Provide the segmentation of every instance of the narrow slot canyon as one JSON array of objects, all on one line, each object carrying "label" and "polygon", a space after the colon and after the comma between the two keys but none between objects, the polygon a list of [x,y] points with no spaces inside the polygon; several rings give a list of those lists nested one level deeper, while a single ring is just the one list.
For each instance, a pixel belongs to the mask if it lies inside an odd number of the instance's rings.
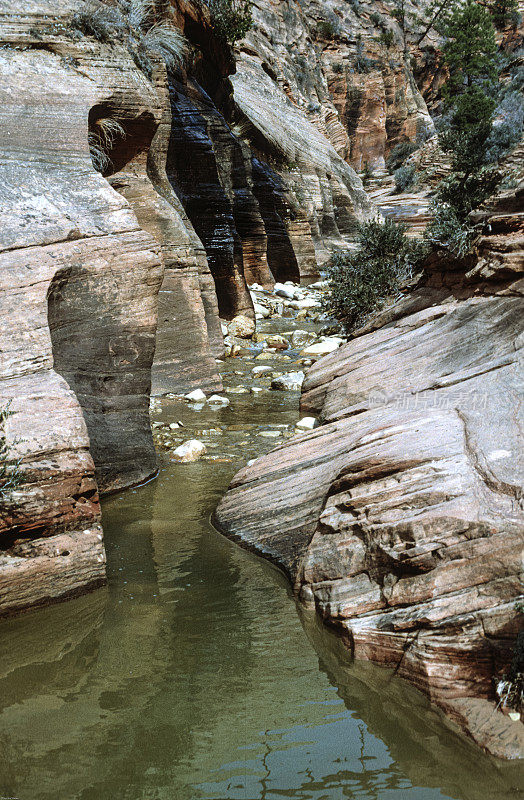
[{"label": "narrow slot canyon", "polygon": [[[342,800],[346,797],[413,800],[505,800],[519,795],[524,765],[523,638],[522,376],[524,241],[524,106],[521,77],[524,30],[516,10],[461,0],[446,12],[433,4],[329,0],[30,0],[26,8],[7,0],[0,8],[0,670],[0,797],[39,800],[175,797],[179,800]],[[476,28],[460,46],[476,48],[480,73],[469,82],[470,61],[453,58],[457,19]],[[475,121],[469,115],[470,92],[475,94]]]}]

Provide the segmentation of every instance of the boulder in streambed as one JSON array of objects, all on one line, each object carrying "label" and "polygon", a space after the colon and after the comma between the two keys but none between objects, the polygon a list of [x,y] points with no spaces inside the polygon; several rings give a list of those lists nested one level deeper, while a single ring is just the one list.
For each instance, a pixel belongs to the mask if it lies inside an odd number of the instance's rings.
[{"label": "boulder in streambed", "polygon": [[220,395],[214,394],[208,398],[207,403],[211,405],[215,405],[226,406],[230,405],[230,400],[225,397]]},{"label": "boulder in streambed", "polygon": [[310,416],[306,417],[302,417],[296,424],[296,430],[301,432],[313,430],[318,424],[317,418]]},{"label": "boulder in streambed", "polygon": [[276,282],[273,290],[276,295],[283,297],[291,301],[295,296],[296,290],[294,286],[287,285]]},{"label": "boulder in streambed", "polygon": [[197,461],[207,450],[205,445],[200,440],[192,439],[185,442],[173,451],[172,458],[176,461],[183,463],[187,463]]},{"label": "boulder in streambed", "polygon": [[305,377],[304,372],[300,371],[290,372],[274,378],[271,383],[271,389],[283,391],[300,391]]},{"label": "boulder in streambed", "polygon": [[264,306],[258,303],[254,303],[254,309],[256,317],[261,319],[270,317],[270,310]]},{"label": "boulder in streambed", "polygon": [[301,351],[300,355],[304,357],[320,357],[336,351],[340,347],[342,340],[337,337],[327,338],[323,341],[307,346]]},{"label": "boulder in streambed", "polygon": [[232,336],[244,339],[251,338],[255,330],[255,320],[243,315],[237,315],[228,325],[229,334]]},{"label": "boulder in streambed", "polygon": [[301,329],[296,329],[298,330],[293,331],[289,338],[292,349],[296,349],[303,348],[316,342],[317,336],[313,332]]},{"label": "boulder in streambed", "polygon": [[190,402],[198,403],[206,401],[206,395],[201,389],[197,389],[185,395],[184,394],[184,399]]}]

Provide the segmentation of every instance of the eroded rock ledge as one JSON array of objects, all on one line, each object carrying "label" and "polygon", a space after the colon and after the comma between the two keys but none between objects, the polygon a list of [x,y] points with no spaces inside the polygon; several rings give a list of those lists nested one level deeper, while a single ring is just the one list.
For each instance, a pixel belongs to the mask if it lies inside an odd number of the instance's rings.
[{"label": "eroded rock ledge", "polygon": [[495,710],[494,681],[507,667],[521,622],[514,602],[522,592],[524,517],[522,502],[523,468],[519,445],[522,434],[522,374],[523,315],[522,284],[524,219],[521,188],[496,201],[486,213],[489,233],[480,241],[478,263],[463,264],[434,259],[419,288],[377,319],[368,331],[317,363],[307,373],[300,408],[322,420],[319,429],[298,436],[239,473],[216,511],[216,523],[225,534],[284,568],[302,602],[313,604],[324,621],[336,627],[355,655],[388,666],[422,690],[485,749],[501,757],[514,758],[524,756],[524,726]]}]

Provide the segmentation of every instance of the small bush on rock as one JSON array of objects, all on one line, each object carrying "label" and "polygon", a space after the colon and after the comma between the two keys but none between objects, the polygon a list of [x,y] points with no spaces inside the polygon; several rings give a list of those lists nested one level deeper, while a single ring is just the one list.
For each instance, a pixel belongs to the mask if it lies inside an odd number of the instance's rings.
[{"label": "small bush on rock", "polygon": [[336,16],[333,13],[329,18],[319,21],[316,29],[318,37],[319,36],[326,39],[333,39],[340,35],[341,31],[341,27],[340,22]]},{"label": "small bush on rock", "polygon": [[217,32],[220,37],[227,42],[232,45],[237,41],[243,38],[252,26],[251,0],[205,0],[211,11],[214,25]]},{"label": "small bush on rock", "polygon": [[386,161],[386,166],[390,173],[392,173],[400,167],[401,167],[405,160],[414,152],[419,149],[419,145],[409,140],[399,142],[399,143],[393,147]]},{"label": "small bush on rock", "polygon": [[116,8],[107,6],[101,3],[89,3],[85,10],[78,12],[73,15],[71,22],[72,27],[87,36],[91,36],[103,43],[108,43],[117,40],[122,41],[126,35],[127,29],[126,22],[121,12]]},{"label": "small bush on rock", "polygon": [[21,482],[21,475],[19,467],[19,461],[12,461],[9,457],[10,449],[6,439],[5,428],[5,423],[12,413],[8,405],[0,408],[0,506],[5,505],[11,492],[19,486]]},{"label": "small bush on rock", "polygon": [[425,250],[422,245],[409,239],[405,234],[406,227],[387,220],[383,224],[379,220],[361,224],[359,228],[358,238],[360,246],[359,251],[348,251],[336,254],[327,270],[328,287],[323,296],[323,306],[325,311],[341,321],[348,331],[363,324],[370,315],[381,308],[388,300],[396,295],[401,285],[411,277],[425,254]]},{"label": "small bush on rock", "polygon": [[400,193],[414,184],[415,180],[415,174],[416,170],[414,165],[405,165],[407,166],[402,166],[395,170],[394,175],[396,192]]},{"label": "small bush on rock", "polygon": [[174,70],[183,64],[186,47],[186,42],[185,38],[179,30],[170,23],[166,21],[155,25],[146,32],[141,41],[140,46],[144,53],[156,55],[163,59],[168,69]]},{"label": "small bush on rock", "polygon": [[425,240],[435,247],[449,250],[453,254],[460,258],[464,256],[470,251],[477,236],[475,229],[470,225],[459,218],[452,207],[435,203],[432,208],[433,218],[425,232]]},{"label": "small bush on rock", "polygon": [[386,30],[381,32],[379,39],[380,43],[384,45],[386,48],[390,48],[394,41],[394,34],[392,30]]}]

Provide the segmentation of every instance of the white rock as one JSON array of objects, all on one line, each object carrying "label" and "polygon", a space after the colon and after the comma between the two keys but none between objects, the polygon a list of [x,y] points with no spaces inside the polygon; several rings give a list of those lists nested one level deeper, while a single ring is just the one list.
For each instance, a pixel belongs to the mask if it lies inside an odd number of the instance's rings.
[{"label": "white rock", "polygon": [[255,314],[261,316],[261,318],[268,318],[270,315],[270,311],[264,306],[260,304],[254,302],[254,306]]},{"label": "white rock", "polygon": [[322,280],[308,285],[307,288],[310,289],[320,289],[324,288],[328,286],[328,281]]},{"label": "white rock", "polygon": [[208,398],[207,403],[213,405],[222,405],[226,406],[230,404],[230,400],[228,398],[215,394]]},{"label": "white rock", "polygon": [[254,394],[258,394],[264,391],[264,390],[262,387],[252,386],[250,390],[251,393]]},{"label": "white rock", "polygon": [[303,371],[298,371],[296,372],[289,372],[273,379],[271,383],[271,389],[286,391],[300,391],[305,376]]},{"label": "white rock", "polygon": [[299,310],[304,310],[316,308],[320,308],[320,302],[314,298],[305,298],[301,300],[296,300],[290,303],[290,307]]},{"label": "white rock", "polygon": [[186,463],[198,460],[206,451],[206,447],[200,440],[192,439],[185,442],[173,451],[173,459],[177,461]]},{"label": "white rock", "polygon": [[180,427],[181,426],[177,423],[171,423],[170,422],[169,427],[172,430],[179,429]]},{"label": "white rock", "polygon": [[293,300],[295,293],[295,288],[292,284],[291,286],[276,282],[274,286],[273,292],[277,295],[285,298],[289,300]]},{"label": "white rock", "polygon": [[335,351],[340,347],[341,340],[337,338],[326,338],[325,340],[308,346],[301,351],[301,355],[305,357],[312,356],[322,356]]},{"label": "white rock", "polygon": [[334,336],[319,336],[319,341],[323,342],[327,340],[334,342],[338,342],[339,344],[340,345],[347,342],[347,340],[342,337]]},{"label": "white rock", "polygon": [[316,337],[315,333],[305,330],[297,329],[293,331],[290,337],[290,342],[291,346],[295,349],[309,345],[316,341],[317,337]]},{"label": "white rock", "polygon": [[246,466],[248,467],[255,463],[256,459],[255,458],[247,461]]},{"label": "white rock", "polygon": [[250,338],[255,331],[255,321],[252,319],[243,315],[238,315],[232,319],[228,326],[229,334],[236,337],[243,338]]},{"label": "white rock", "polygon": [[221,329],[223,336],[227,336],[228,334],[228,328],[226,324],[222,322],[221,323]]},{"label": "white rock", "polygon": [[263,287],[257,283],[253,283],[249,288],[251,290],[263,291]]},{"label": "white rock", "polygon": [[315,417],[305,417],[301,419],[296,423],[296,429],[303,431],[313,430],[317,426],[317,421]]},{"label": "white rock", "polygon": [[260,375],[266,373],[271,372],[271,367],[267,366],[256,366],[251,369],[253,370],[252,371],[253,375]]},{"label": "white rock", "polygon": [[204,402],[206,399],[206,395],[201,389],[197,389],[183,396],[188,402]]}]

